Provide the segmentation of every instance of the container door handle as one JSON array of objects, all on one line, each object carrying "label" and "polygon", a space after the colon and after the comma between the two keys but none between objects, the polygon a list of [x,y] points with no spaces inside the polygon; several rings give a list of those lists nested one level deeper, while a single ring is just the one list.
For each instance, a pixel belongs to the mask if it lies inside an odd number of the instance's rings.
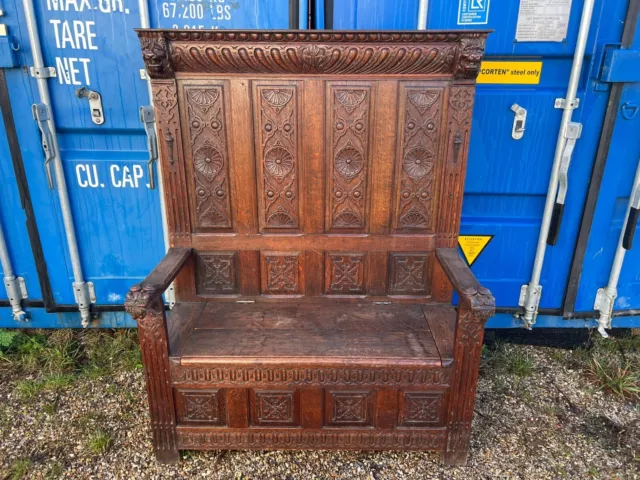
[{"label": "container door handle", "polygon": [[570,122],[567,126],[565,134],[565,144],[561,158],[558,179],[558,191],[552,214],[547,240],[547,244],[552,246],[556,245],[558,238],[563,215],[566,196],[568,188],[568,172],[572,156],[577,140],[581,136],[582,124],[575,122]]},{"label": "container door handle", "polygon": [[142,106],[140,109],[140,118],[144,125],[144,128],[147,135],[149,155],[149,159],[147,164],[150,188],[155,190],[155,181],[153,164],[158,160],[158,154],[157,137],[155,127],[155,114],[152,106]]},{"label": "container door handle", "polygon": [[44,165],[50,190],[54,188],[53,178],[51,168],[51,163],[55,156],[55,152],[53,148],[53,140],[51,131],[48,124],[50,117],[49,110],[46,104],[40,103],[32,105],[32,111],[34,118],[38,124],[42,139],[42,146],[45,156]]},{"label": "container door handle", "polygon": [[630,198],[629,212],[623,237],[622,247],[626,250],[631,250],[633,245],[634,233],[635,233],[640,213],[640,183],[636,183],[633,187]]}]

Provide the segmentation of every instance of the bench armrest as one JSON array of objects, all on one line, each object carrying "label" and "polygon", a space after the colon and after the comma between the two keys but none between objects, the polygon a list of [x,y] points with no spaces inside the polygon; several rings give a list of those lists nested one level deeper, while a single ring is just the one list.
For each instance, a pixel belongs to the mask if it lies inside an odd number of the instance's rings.
[{"label": "bench armrest", "polygon": [[170,248],[165,256],[145,279],[144,281],[133,286],[128,292],[125,303],[125,309],[133,318],[137,320],[145,316],[151,304],[156,300],[161,299],[162,295],[171,284],[191,255],[193,249],[185,247],[178,248]]},{"label": "bench armrest", "polygon": [[456,248],[437,248],[436,255],[439,262],[447,276],[453,288],[458,294],[460,298],[460,305],[464,308],[480,314],[488,319],[495,312],[495,300],[490,291],[479,283],[470,269],[460,256]]}]

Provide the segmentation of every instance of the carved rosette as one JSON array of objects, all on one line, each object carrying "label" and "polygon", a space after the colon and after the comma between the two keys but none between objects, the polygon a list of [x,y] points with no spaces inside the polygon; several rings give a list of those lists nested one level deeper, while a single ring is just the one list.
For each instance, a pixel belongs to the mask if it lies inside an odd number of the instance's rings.
[{"label": "carved rosette", "polygon": [[238,293],[237,276],[237,252],[218,252],[214,253],[199,253],[197,256],[197,290],[198,294],[210,294],[214,295],[225,294],[234,294]]},{"label": "carved rosette", "polygon": [[184,87],[184,95],[187,108],[187,124],[190,137],[190,144],[192,163],[193,188],[195,193],[195,205],[197,226],[213,228],[232,228],[228,170],[228,156],[225,119],[224,85],[188,85]]},{"label": "carved rosette", "polygon": [[256,148],[258,171],[262,173],[262,192],[260,220],[263,229],[297,229],[299,225],[299,176],[297,87],[293,85],[273,85],[257,85],[254,97],[254,109],[258,131],[256,137]]},{"label": "carved rosette", "polygon": [[362,231],[366,228],[367,220],[366,216],[369,152],[371,86],[367,85],[359,86],[331,85],[329,89],[327,110],[330,114],[329,144],[331,148],[329,171],[332,172],[330,179],[328,210],[328,228],[332,230],[337,229],[358,230]]},{"label": "carved rosette", "polygon": [[434,208],[437,170],[442,109],[442,89],[411,86],[404,88],[404,108],[401,112],[401,124],[403,128],[400,152],[399,173],[398,203],[394,217],[394,228],[403,230],[420,231],[432,231],[434,226]]}]

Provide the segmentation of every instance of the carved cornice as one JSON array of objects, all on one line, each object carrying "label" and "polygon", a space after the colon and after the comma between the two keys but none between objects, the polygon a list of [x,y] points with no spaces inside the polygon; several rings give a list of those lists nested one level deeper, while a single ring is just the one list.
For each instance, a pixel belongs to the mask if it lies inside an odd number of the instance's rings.
[{"label": "carved cornice", "polygon": [[449,75],[456,79],[473,80],[479,72],[487,31],[381,32],[238,31],[226,30],[197,31],[193,30],[138,30],[148,74],[154,79],[171,78],[175,72],[205,73],[304,74],[394,74]]}]

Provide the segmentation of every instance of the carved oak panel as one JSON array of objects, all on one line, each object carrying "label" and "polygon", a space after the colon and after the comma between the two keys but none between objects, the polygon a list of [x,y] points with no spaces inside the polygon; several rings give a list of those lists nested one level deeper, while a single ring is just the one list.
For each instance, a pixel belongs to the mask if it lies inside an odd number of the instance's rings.
[{"label": "carved oak panel", "polygon": [[298,424],[297,415],[297,408],[294,391],[269,391],[251,390],[251,421],[253,425],[272,426],[294,426]]},{"label": "carved oak panel", "polygon": [[405,391],[400,393],[400,397],[398,415],[398,424],[405,426],[438,426],[443,424],[445,405],[444,399],[445,391],[431,391],[427,392],[413,391]]},{"label": "carved oak panel", "polygon": [[432,254],[428,252],[423,253],[391,253],[389,256],[389,295],[424,296],[430,294],[430,289],[429,274],[431,270]]},{"label": "carved oak panel", "polygon": [[373,403],[374,394],[370,391],[334,391],[328,390],[326,393],[326,424],[329,426],[368,426],[372,425],[373,419]]},{"label": "carved oak panel", "polygon": [[371,85],[338,84],[329,83],[327,95],[328,135],[329,162],[327,168],[329,185],[327,186],[328,196],[327,230],[365,231],[367,226],[369,149],[371,99],[373,89]]},{"label": "carved oak panel", "polygon": [[325,290],[327,294],[338,295],[366,294],[366,289],[365,281],[366,277],[366,257],[364,253],[351,253],[329,252],[326,255]]},{"label": "carved oak panel", "polygon": [[238,289],[237,272],[238,256],[238,252],[218,252],[214,253],[197,253],[196,273],[197,277],[196,287],[198,294],[210,295],[223,294],[238,294]]},{"label": "carved oak panel", "polygon": [[303,293],[303,284],[301,274],[303,267],[303,256],[298,252],[264,252],[260,255],[262,259],[261,263],[262,269],[261,275],[262,281],[262,293],[270,295],[298,295]]},{"label": "carved oak panel", "polygon": [[444,91],[429,84],[418,86],[402,84],[401,93],[399,132],[399,147],[397,163],[397,202],[394,214],[394,229],[432,232],[434,227],[437,181],[439,166],[439,154]]},{"label": "carved oak panel", "polygon": [[258,170],[258,186],[260,202],[260,224],[262,229],[281,229],[290,230],[299,228],[299,190],[300,162],[298,148],[299,125],[298,118],[298,90],[297,83],[291,84],[256,84],[254,92],[254,110],[256,130],[256,158]]},{"label": "carved oak panel", "polygon": [[178,414],[178,421],[182,423],[200,423],[212,425],[226,425],[226,412],[224,400],[221,390],[216,389],[214,390],[175,390],[176,407]]},{"label": "carved oak panel", "polygon": [[191,165],[195,206],[195,223],[197,227],[220,228],[232,228],[229,170],[229,155],[227,143],[227,124],[225,108],[225,88],[223,84],[208,83],[204,85],[188,85],[184,87],[184,99],[187,111],[187,124],[191,156]]}]

